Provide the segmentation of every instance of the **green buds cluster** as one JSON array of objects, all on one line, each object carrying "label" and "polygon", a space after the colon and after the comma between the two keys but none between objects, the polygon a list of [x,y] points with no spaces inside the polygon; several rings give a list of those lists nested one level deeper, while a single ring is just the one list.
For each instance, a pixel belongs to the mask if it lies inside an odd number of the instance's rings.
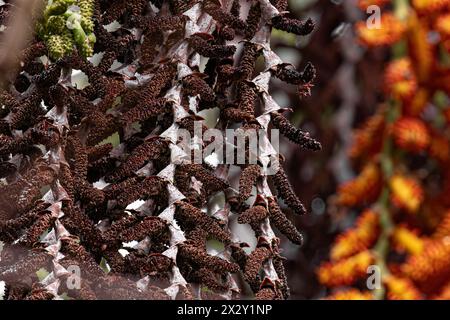
[{"label": "green buds cluster", "polygon": [[94,10],[94,0],[48,0],[42,18],[37,27],[37,32],[40,38],[46,42],[49,52],[50,58],[54,59],[58,59],[72,52],[75,46],[83,56],[88,57],[93,55],[93,47],[96,40],[94,33],[94,23],[92,19]]}]

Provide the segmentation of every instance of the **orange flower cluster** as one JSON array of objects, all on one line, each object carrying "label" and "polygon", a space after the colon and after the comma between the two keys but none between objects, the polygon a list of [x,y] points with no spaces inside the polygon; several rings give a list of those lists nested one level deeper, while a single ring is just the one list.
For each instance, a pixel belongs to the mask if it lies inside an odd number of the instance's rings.
[{"label": "orange flower cluster", "polygon": [[339,235],[331,249],[330,256],[333,261],[336,261],[345,258],[369,248],[374,244],[378,236],[379,227],[378,214],[371,210],[367,210],[358,218],[354,227]]},{"label": "orange flower cluster", "polygon": [[411,152],[419,153],[425,150],[429,145],[431,139],[426,126],[424,122],[418,118],[406,117],[402,117],[393,124],[393,128],[392,133],[394,140],[398,147]]},{"label": "orange flower cluster", "polygon": [[388,45],[394,43],[400,39],[405,32],[406,28],[405,24],[398,19],[392,14],[384,14],[381,19],[381,23],[382,27],[380,29],[374,28],[368,28],[365,21],[364,22],[360,22],[356,25],[356,29],[360,39],[361,43],[362,43],[368,46],[373,46]]},{"label": "orange flower cluster", "polygon": [[338,190],[338,196],[337,203],[341,205],[348,206],[365,205],[363,204],[370,203],[377,195],[381,185],[381,174],[379,166],[375,163],[368,163],[363,169],[360,175],[353,179],[341,185]]},{"label": "orange flower cluster", "polygon": [[389,184],[391,192],[391,200],[394,205],[400,208],[404,208],[406,212],[413,213],[417,212],[423,200],[423,191],[421,186],[415,179],[411,178],[405,177],[399,174],[390,177]]},{"label": "orange flower cluster", "polygon": [[383,133],[385,129],[385,119],[384,110],[381,111],[370,117],[365,123],[363,127],[355,130],[354,135],[354,142],[350,149],[349,154],[352,159],[356,159],[361,158],[365,156],[370,157],[380,149],[383,138]]},{"label": "orange flower cluster", "polygon": [[[342,212],[361,212],[351,227],[339,233],[330,249],[330,261],[322,263],[317,270],[318,280],[330,289],[329,299],[364,299],[369,298],[397,300],[436,299],[450,299],[450,200],[448,196],[450,189],[450,86],[450,0],[377,1],[373,0],[359,0],[358,6],[364,13],[370,4],[382,7],[381,25],[375,27],[368,21],[360,21],[354,27],[361,44],[366,47],[368,53],[381,47],[392,56],[385,69],[382,90],[384,102],[380,103],[378,110],[355,131],[349,154],[358,175],[339,186],[335,202]],[[372,290],[371,286],[365,284],[373,269],[377,270],[382,290]],[[373,264],[379,268],[370,268]]]},{"label": "orange flower cluster", "polygon": [[450,211],[448,211],[445,215],[441,222],[437,228],[433,236],[436,238],[441,238],[450,237]]},{"label": "orange flower cluster", "polygon": [[390,2],[390,0],[360,0],[358,3],[359,8],[364,11],[370,6],[377,5],[375,6],[382,7]]},{"label": "orange flower cluster", "polygon": [[402,267],[402,272],[420,286],[420,288],[426,292],[433,292],[441,286],[443,281],[448,281],[450,278],[450,241],[447,239],[439,239],[434,241],[430,241],[425,247],[422,253],[410,256]]},{"label": "orange flower cluster", "polygon": [[401,278],[394,276],[390,275],[384,278],[384,282],[386,286],[387,292],[387,296],[389,300],[420,300],[422,296],[420,292],[409,279],[405,278]]},{"label": "orange flower cluster", "polygon": [[422,14],[426,14],[439,12],[446,9],[450,6],[450,1],[446,0],[413,0],[412,3],[414,8],[418,13]]},{"label": "orange flower cluster", "polygon": [[392,62],[386,67],[384,79],[385,81],[385,88],[386,92],[394,97],[403,101],[408,101],[412,99],[418,87],[417,78],[414,72],[412,65],[412,61],[408,58],[403,58]]},{"label": "orange flower cluster", "polygon": [[423,252],[424,246],[426,241],[415,232],[407,227],[403,226],[399,226],[394,229],[391,239],[392,240],[392,244],[396,250],[402,252],[406,252],[411,255],[419,254],[419,253]]},{"label": "orange flower cluster", "polygon": [[373,299],[371,294],[367,292],[363,292],[357,289],[351,288],[352,289],[342,290],[337,292],[327,297],[327,300],[369,300]]},{"label": "orange flower cluster", "polygon": [[350,285],[359,279],[363,278],[367,273],[367,268],[375,262],[375,257],[368,249],[353,256],[334,262],[324,263],[318,270],[318,277],[320,282],[328,286],[332,287]]}]

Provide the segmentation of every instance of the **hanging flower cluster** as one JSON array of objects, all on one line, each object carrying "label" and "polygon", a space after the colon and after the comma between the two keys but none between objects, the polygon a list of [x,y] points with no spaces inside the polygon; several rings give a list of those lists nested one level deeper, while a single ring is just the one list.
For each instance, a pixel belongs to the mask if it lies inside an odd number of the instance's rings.
[{"label": "hanging flower cluster", "polygon": [[[356,129],[350,155],[359,174],[353,179],[341,185],[338,190],[336,204],[345,210],[361,212],[353,226],[339,234],[331,248],[330,261],[322,264],[317,271],[319,281],[331,289],[329,299],[447,299],[450,280],[450,248],[448,187],[449,187],[450,136],[448,117],[448,78],[450,73],[449,60],[448,34],[450,1],[405,1],[401,0],[383,1],[362,1],[358,3],[363,11],[371,4],[383,7],[379,27],[370,26],[364,21],[357,23],[355,29],[362,45],[368,49],[392,47],[391,61],[387,65],[384,72],[384,92],[385,102],[360,128]],[[378,266],[380,287],[371,287],[373,274],[372,265]]]},{"label": "hanging flower cluster", "polygon": [[[294,143],[304,148],[319,150],[320,144],[303,131],[292,126],[269,93],[269,80],[273,76],[297,87],[300,97],[308,94],[315,76],[314,66],[308,64],[300,71],[285,63],[271,50],[270,39],[272,27],[302,36],[311,32],[314,26],[312,20],[300,21],[287,14],[287,0],[240,1],[236,0],[170,1],[118,0],[55,0],[48,3],[38,30],[39,36],[23,54],[21,72],[8,89],[0,92],[0,239],[3,243],[0,262],[0,279],[6,286],[5,299],[60,299],[65,296],[78,299],[187,299],[255,297],[259,299],[286,299],[290,294],[275,228],[295,244],[302,243],[302,236],[280,207],[280,199],[296,214],[307,212],[294,192],[281,165],[272,176],[263,169],[269,165],[266,157],[258,157],[257,163],[250,163],[251,147],[246,148],[238,185],[232,186],[228,164],[194,163],[185,160],[192,157],[177,146],[177,130],[184,129],[195,136],[197,124],[203,133],[208,127],[206,112],[217,111],[212,126],[224,134],[227,128],[258,129],[267,132],[272,125]],[[253,245],[241,241],[235,224],[246,225],[255,238]],[[74,85],[72,77],[75,71],[84,73],[90,81],[86,87]],[[262,154],[280,158],[268,140],[264,138]],[[257,70],[256,59],[263,57],[266,66]],[[84,58],[94,53],[100,59],[94,63]],[[212,141],[199,141],[202,149]]]},{"label": "hanging flower cluster", "polygon": [[92,19],[94,8],[94,0],[49,0],[47,5],[43,13],[43,16],[37,27],[37,34],[46,44],[49,54],[52,59],[58,59],[73,52],[75,45],[83,56],[88,57],[92,55],[95,41],[94,28],[94,23]]}]

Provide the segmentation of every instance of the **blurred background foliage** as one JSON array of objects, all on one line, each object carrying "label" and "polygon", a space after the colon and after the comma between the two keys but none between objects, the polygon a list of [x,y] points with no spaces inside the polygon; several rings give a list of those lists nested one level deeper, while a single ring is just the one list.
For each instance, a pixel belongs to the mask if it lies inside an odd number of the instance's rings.
[{"label": "blurred background foliage", "polygon": [[351,167],[347,152],[352,138],[351,130],[373,113],[382,99],[380,95],[384,66],[388,58],[388,52],[384,48],[367,50],[359,45],[354,33],[353,24],[364,16],[354,0],[290,0],[289,5],[291,10],[298,18],[312,17],[316,24],[315,30],[307,39],[273,29],[272,38],[272,45],[278,55],[285,61],[291,63],[300,69],[309,61],[317,68],[317,77],[310,97],[300,100],[294,86],[290,87],[276,79],[272,79],[273,96],[281,106],[293,108],[294,112],[292,119],[294,124],[310,131],[313,137],[321,141],[323,148],[322,152],[310,152],[291,147],[286,140],[281,143],[281,152],[286,158],[286,166],[290,180],[299,196],[309,208],[309,214],[302,217],[290,215],[304,234],[306,240],[303,247],[290,246],[288,241],[282,241],[284,253],[288,260],[286,264],[291,289],[292,299],[306,299],[323,298],[326,289],[317,282],[315,271],[320,262],[327,259],[330,245],[336,235],[344,230],[354,222],[356,212],[339,209],[334,205],[334,194],[338,184],[355,176]]}]

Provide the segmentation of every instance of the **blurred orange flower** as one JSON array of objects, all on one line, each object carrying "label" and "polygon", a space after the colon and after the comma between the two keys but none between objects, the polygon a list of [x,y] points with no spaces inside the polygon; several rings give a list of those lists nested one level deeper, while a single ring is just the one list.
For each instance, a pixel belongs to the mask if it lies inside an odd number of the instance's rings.
[{"label": "blurred orange flower", "polygon": [[371,161],[370,163],[366,164],[361,173],[355,178],[339,186],[338,191],[337,203],[340,205],[351,206],[360,205],[371,201],[378,196],[381,184],[381,175],[379,166]]},{"label": "blurred orange flower", "polygon": [[389,182],[390,187],[391,191],[391,198],[394,204],[400,208],[404,209],[411,213],[415,213],[419,208],[423,200],[423,191],[421,185],[414,179],[397,174],[392,176]]},{"label": "blurred orange flower", "polygon": [[411,230],[404,226],[399,226],[394,229],[392,236],[392,240],[393,244],[396,248],[400,250],[405,251],[410,254],[418,254],[422,252],[425,244],[425,242],[422,238],[417,235],[417,233]]},{"label": "blurred orange flower", "polygon": [[416,11],[423,14],[437,12],[449,7],[450,3],[450,1],[448,0],[413,0],[412,3],[413,6]]},{"label": "blurred orange flower", "polygon": [[373,296],[370,292],[363,292],[357,289],[352,288],[350,289],[346,289],[338,291],[329,296],[324,299],[328,300],[372,300]]},{"label": "blurred orange flower", "polygon": [[401,269],[405,275],[411,279],[420,286],[421,289],[425,291],[432,291],[450,279],[450,241],[438,239],[439,240],[429,241],[425,247],[422,253],[415,255],[409,256],[407,261],[402,265]]},{"label": "blurred orange flower", "polygon": [[374,263],[375,259],[373,255],[368,249],[355,255],[337,262],[326,262],[321,265],[318,270],[318,278],[321,283],[331,287],[351,284],[358,279],[362,278],[367,275],[367,268]]},{"label": "blurred orange flower", "polygon": [[358,6],[361,10],[365,11],[369,6],[374,5],[381,7],[389,3],[391,1],[389,0],[359,0],[358,2]]},{"label": "blurred orange flower", "polygon": [[396,276],[389,275],[384,278],[384,282],[386,286],[387,290],[387,298],[390,300],[419,300],[422,298],[422,294],[420,292],[409,279],[405,278],[396,277]]},{"label": "blurred orange flower", "polygon": [[336,240],[331,249],[330,256],[332,260],[336,261],[350,256],[367,249],[372,246],[378,237],[379,227],[378,214],[372,210],[366,210],[357,219],[354,227],[339,235]]},{"label": "blurred orange flower", "polygon": [[450,210],[446,212],[446,213],[436,229],[436,230],[433,235],[434,238],[441,238],[450,237]]},{"label": "blurred orange flower", "polygon": [[356,25],[356,31],[358,35],[360,42],[370,47],[373,46],[378,46],[389,45],[394,43],[401,39],[406,29],[405,23],[396,18],[395,16],[389,13],[386,13],[381,16],[381,22],[379,28],[369,28],[366,22],[358,22]]},{"label": "blurred orange flower", "polygon": [[418,88],[418,89],[410,101],[409,101],[405,105],[404,111],[406,115],[413,116],[419,116],[424,110],[427,105],[430,96],[429,91],[428,89],[424,88]]},{"label": "blurred orange flower", "polygon": [[394,98],[404,101],[410,100],[414,95],[418,88],[417,80],[414,71],[412,67],[411,60],[407,58],[402,58],[390,63],[387,67],[385,73],[385,83],[384,83],[386,92]]},{"label": "blurred orange flower", "polygon": [[443,14],[445,15],[440,15],[437,19],[435,25],[436,30],[440,33],[441,36],[446,38],[449,37],[450,37],[450,14]]},{"label": "blurred orange flower", "polygon": [[392,128],[392,132],[396,145],[405,150],[417,153],[425,151],[430,143],[430,136],[427,128],[424,122],[418,118],[408,117],[402,117],[394,123]]},{"label": "blurred orange flower", "polygon": [[450,158],[450,146],[448,138],[445,136],[436,132],[432,132],[431,138],[430,140],[431,142],[429,148],[429,152],[430,156],[442,162],[443,163],[447,163]]},{"label": "blurred orange flower", "polygon": [[370,157],[374,152],[379,152],[383,138],[383,132],[385,128],[385,117],[383,111],[372,116],[358,129],[354,130],[353,142],[349,152],[350,157],[355,159],[364,156]]}]

